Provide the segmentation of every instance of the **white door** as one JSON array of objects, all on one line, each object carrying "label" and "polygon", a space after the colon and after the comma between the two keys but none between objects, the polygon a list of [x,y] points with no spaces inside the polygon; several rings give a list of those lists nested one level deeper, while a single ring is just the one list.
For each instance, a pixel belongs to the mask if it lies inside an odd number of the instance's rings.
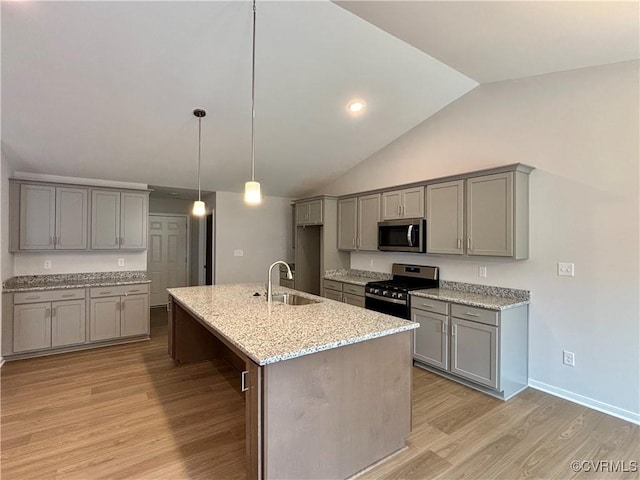
[{"label": "white door", "polygon": [[147,271],[151,281],[151,306],[167,305],[168,297],[166,288],[187,286],[187,216],[173,216],[149,215],[149,246],[147,254],[148,263]]}]

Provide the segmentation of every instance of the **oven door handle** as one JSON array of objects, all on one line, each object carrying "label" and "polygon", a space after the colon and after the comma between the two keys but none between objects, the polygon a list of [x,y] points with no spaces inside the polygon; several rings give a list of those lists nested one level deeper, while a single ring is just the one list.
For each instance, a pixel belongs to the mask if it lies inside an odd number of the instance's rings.
[{"label": "oven door handle", "polygon": [[378,300],[384,301],[390,303],[402,305],[407,305],[407,304],[406,300],[401,300],[384,297],[368,293],[364,293],[366,297]]},{"label": "oven door handle", "polygon": [[411,247],[413,247],[414,246],[413,241],[413,229],[414,225],[412,224],[408,226],[407,235],[408,246]]}]

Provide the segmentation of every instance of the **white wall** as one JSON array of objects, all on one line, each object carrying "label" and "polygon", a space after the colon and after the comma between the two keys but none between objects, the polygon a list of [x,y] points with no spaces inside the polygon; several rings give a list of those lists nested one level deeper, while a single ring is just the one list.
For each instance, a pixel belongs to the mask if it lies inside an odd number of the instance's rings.
[{"label": "white wall", "polygon": [[[291,199],[278,197],[265,197],[261,205],[251,207],[244,204],[242,193],[216,192],[215,225],[215,284],[242,282],[265,282],[268,266],[276,260],[292,261],[293,255],[291,236],[292,228]],[[234,250],[243,250],[243,257],[234,256]],[[276,272],[272,275],[276,282]]]},{"label": "white wall", "polygon": [[[530,384],[636,421],[640,421],[639,232],[639,65],[637,61],[482,85],[429,119],[318,193],[345,194],[518,162],[536,167],[530,178],[530,260],[523,261],[400,254],[351,254],[351,267],[389,272],[392,261],[402,261],[441,266],[443,279],[526,289],[533,291],[530,312]],[[576,277],[557,277],[556,270],[558,261],[575,262]],[[572,368],[562,364],[562,350],[574,351],[577,365]],[[489,266],[487,279],[478,278],[479,265]]]},{"label": "white wall", "polygon": [[1,154],[0,175],[0,263],[1,279],[3,282],[14,275],[14,269],[13,254],[9,252],[9,179],[13,174],[13,168],[10,160],[3,149]]}]

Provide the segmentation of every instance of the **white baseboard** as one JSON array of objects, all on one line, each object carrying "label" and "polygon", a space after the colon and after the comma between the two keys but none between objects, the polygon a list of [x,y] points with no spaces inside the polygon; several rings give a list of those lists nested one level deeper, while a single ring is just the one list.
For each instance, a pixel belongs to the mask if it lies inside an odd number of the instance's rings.
[{"label": "white baseboard", "polygon": [[529,379],[529,386],[533,388],[556,396],[584,406],[610,415],[640,425],[640,413],[636,413],[589,398],[563,389],[534,380]]}]

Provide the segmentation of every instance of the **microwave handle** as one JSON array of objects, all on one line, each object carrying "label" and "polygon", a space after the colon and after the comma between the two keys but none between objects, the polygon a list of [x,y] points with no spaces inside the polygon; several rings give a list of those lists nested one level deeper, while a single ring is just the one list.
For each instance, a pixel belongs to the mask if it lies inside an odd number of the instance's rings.
[{"label": "microwave handle", "polygon": [[413,247],[414,246],[413,241],[413,229],[414,225],[412,224],[408,226],[407,235],[407,239],[409,247]]}]

